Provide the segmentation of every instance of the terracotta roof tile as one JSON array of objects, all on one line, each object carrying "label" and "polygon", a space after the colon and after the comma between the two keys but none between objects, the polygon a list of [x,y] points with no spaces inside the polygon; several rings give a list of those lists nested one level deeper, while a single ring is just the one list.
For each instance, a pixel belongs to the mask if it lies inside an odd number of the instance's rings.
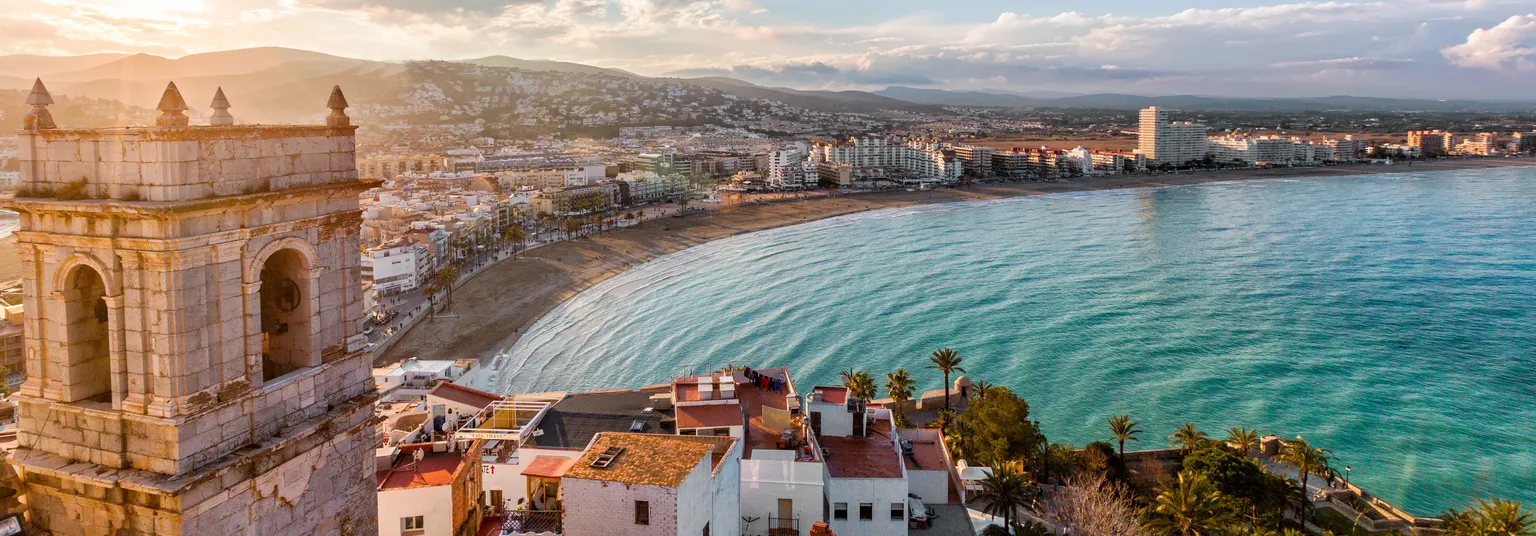
[{"label": "terracotta roof tile", "polygon": [[[715,447],[710,444],[686,439],[682,436],[605,432],[599,434],[585,454],[574,463],[563,478],[569,478],[673,487],[679,486],[689,473],[702,461],[709,460]],[[620,447],[626,449],[612,464],[605,468],[591,467],[592,463],[610,447]]]}]

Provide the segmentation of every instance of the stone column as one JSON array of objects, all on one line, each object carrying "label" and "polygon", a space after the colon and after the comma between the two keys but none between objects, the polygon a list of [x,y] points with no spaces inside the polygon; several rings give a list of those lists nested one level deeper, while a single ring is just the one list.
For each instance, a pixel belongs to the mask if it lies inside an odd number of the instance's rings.
[{"label": "stone column", "polygon": [[147,334],[150,326],[150,315],[155,313],[147,307],[142,281],[143,265],[138,254],[119,255],[122,300],[121,304],[123,333],[123,351],[125,367],[125,393],[120,410],[138,414],[146,414],[154,391],[151,385],[154,367]]},{"label": "stone column", "polygon": [[113,410],[122,410],[127,390],[127,367],[124,334],[124,298],[121,293],[115,296],[103,296],[108,308],[108,330],[107,334],[109,347],[109,368],[111,375],[110,385]]},{"label": "stone column", "polygon": [[[260,296],[261,283],[259,277],[255,280],[242,283],[244,311],[244,330],[246,373],[253,389],[260,389],[265,383],[261,353],[261,341]],[[248,258],[245,263],[253,262]]]}]

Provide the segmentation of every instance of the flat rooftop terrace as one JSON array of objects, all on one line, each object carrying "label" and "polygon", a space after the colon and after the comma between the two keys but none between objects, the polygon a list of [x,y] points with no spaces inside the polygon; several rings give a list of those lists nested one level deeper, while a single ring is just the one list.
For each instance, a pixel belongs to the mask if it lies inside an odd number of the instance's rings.
[{"label": "flat rooftop terrace", "polygon": [[903,478],[903,462],[897,448],[889,420],[876,420],[869,436],[861,437],[831,437],[825,436],[818,438],[820,445],[827,451],[826,462],[828,472],[832,478]]}]

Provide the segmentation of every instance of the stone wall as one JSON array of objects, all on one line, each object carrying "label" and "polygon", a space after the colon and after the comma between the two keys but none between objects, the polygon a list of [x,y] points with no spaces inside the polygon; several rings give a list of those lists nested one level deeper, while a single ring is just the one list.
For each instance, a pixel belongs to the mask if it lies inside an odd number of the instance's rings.
[{"label": "stone wall", "polygon": [[184,201],[356,181],[354,127],[332,128],[321,126],[255,126],[221,127],[200,126],[183,128],[132,128],[93,130],[46,130],[19,134],[20,189],[26,193],[59,195],[74,182],[85,179],[87,198],[162,201]]},{"label": "stone wall", "polygon": [[291,433],[248,447],[248,452],[228,456],[194,473],[172,479],[132,469],[105,473],[47,455],[33,455],[27,461],[27,495],[37,527],[62,535],[105,535],[302,534],[370,536],[377,533],[374,487],[374,431],[371,396],[323,417],[300,423]]}]

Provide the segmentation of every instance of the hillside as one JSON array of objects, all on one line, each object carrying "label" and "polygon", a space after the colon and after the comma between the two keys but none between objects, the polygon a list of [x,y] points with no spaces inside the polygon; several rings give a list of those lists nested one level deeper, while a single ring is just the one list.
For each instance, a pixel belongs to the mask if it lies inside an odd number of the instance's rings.
[{"label": "hillside", "polygon": [[528,60],[499,55],[467,60],[459,60],[459,62],[490,67],[510,68],[529,71],[542,71],[609,75],[633,78],[644,78],[639,75],[619,69],[611,69],[576,63],[547,60]]},{"label": "hillside", "polygon": [[60,73],[83,70],[115,61],[128,56],[124,54],[95,54],[79,56],[46,56],[26,54],[0,56],[0,76],[21,78],[27,80],[30,86],[30,81],[38,77],[49,76]]},{"label": "hillside", "polygon": [[1452,101],[1341,96],[1314,98],[1242,98],[1187,95],[1159,96],[1155,97],[1109,93],[1052,97],[1052,92],[1006,93],[998,90],[970,91],[947,90],[891,86],[874,94],[914,102],[946,106],[1073,108],[1134,110],[1152,106],[1183,109],[1242,111],[1378,111],[1401,110],[1432,111],[1504,111],[1536,109],[1536,102]]},{"label": "hillside", "polygon": [[60,72],[49,76],[49,80],[73,82],[86,82],[102,80],[122,80],[130,82],[161,82],[188,77],[245,74],[297,64],[329,63],[337,66],[337,70],[378,62],[345,58],[314,52],[276,47],[263,47],[189,55],[175,60],[147,54],[137,54],[80,70]]},{"label": "hillside", "polygon": [[740,98],[778,101],[786,105],[824,113],[871,113],[883,110],[901,110],[923,112],[943,112],[938,107],[908,102],[859,91],[810,91],[785,88],[769,88],[734,79],[714,77],[702,78],[678,79],[681,83],[707,88],[734,95]]}]

